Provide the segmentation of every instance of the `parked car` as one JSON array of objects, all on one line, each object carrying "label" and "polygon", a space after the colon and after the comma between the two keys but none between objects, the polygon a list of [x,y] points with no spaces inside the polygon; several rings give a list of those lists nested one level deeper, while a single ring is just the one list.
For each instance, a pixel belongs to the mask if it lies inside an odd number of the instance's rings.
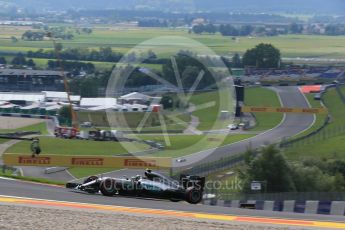
[{"label": "parked car", "polygon": [[177,161],[176,162],[180,163],[188,161],[184,158],[179,158],[175,160]]},{"label": "parked car", "polygon": [[239,126],[236,124],[231,124],[227,126],[229,127],[228,128],[231,130],[235,130],[239,129]]}]

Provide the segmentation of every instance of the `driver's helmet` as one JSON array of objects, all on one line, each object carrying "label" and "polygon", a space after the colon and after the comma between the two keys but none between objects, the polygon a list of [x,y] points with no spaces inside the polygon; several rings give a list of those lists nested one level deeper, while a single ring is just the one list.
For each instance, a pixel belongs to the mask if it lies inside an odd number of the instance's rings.
[{"label": "driver's helmet", "polygon": [[132,177],[132,180],[137,181],[141,179],[141,176],[139,175],[135,175],[137,176]]}]

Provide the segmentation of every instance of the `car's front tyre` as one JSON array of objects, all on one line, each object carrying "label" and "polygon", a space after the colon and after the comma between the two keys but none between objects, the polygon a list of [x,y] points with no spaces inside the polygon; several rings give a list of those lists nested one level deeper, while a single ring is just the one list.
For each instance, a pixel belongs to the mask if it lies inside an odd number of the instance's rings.
[{"label": "car's front tyre", "polygon": [[195,204],[200,203],[202,199],[203,195],[202,191],[193,187],[191,187],[186,190],[186,200],[188,203]]},{"label": "car's front tyre", "polygon": [[100,186],[100,190],[102,194],[102,195],[107,196],[115,196],[113,195],[117,194],[116,186],[115,184],[115,180],[113,179],[108,178],[101,182]]}]

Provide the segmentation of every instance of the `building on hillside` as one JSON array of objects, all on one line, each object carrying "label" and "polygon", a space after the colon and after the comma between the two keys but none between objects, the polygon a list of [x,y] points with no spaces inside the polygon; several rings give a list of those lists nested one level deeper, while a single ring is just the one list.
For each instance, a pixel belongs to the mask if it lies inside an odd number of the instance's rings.
[{"label": "building on hillside", "polygon": [[20,92],[16,93],[8,92],[0,92],[0,101],[11,103],[18,105],[25,106],[33,104],[40,104],[45,102],[45,94],[43,93],[26,93]]},{"label": "building on hillside", "polygon": [[[68,94],[64,92],[50,91],[44,91],[40,92],[0,92],[0,101],[4,101],[9,102],[20,105],[42,104],[46,104],[51,103],[55,104],[62,103],[60,104],[67,103],[68,103],[67,95]],[[79,95],[72,95],[70,96],[72,103],[79,105],[81,98]]]},{"label": "building on hillside", "polygon": [[[35,70],[19,69],[0,69],[0,91],[15,91],[28,92],[51,91],[64,91],[64,86],[62,77],[60,71]],[[71,75],[66,72],[65,75],[69,77]]]},{"label": "building on hillside", "polygon": [[119,99],[119,103],[124,104],[135,104],[148,105],[152,102],[159,103],[161,99],[160,97],[153,97],[140,93],[136,92],[132,92],[132,93],[127,94],[120,97]]},{"label": "building on hillside", "polygon": [[117,99],[113,98],[82,98],[80,102],[80,106],[82,109],[86,109],[94,107],[115,107],[117,104]]},{"label": "building on hillside", "polygon": [[[46,101],[49,102],[68,102],[68,96],[66,92],[52,91],[42,91],[42,93],[44,93],[46,97]],[[70,95],[70,99],[72,103],[76,103],[79,104],[81,100],[81,96],[77,95]]]}]

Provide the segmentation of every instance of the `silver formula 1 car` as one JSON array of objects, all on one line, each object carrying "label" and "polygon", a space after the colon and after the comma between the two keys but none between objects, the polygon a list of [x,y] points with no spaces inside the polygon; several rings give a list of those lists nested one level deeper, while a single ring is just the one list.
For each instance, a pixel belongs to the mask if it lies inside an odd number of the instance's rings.
[{"label": "silver formula 1 car", "polygon": [[147,169],[145,172],[145,176],[136,176],[129,179],[127,178],[108,178],[110,177],[99,178],[95,176],[92,176],[86,179],[83,184],[71,183],[66,183],[66,188],[73,189],[86,192],[91,194],[100,192],[105,196],[113,196],[117,195],[139,197],[143,197],[163,199],[168,199],[175,202],[180,201],[186,201],[192,204],[196,204],[201,202],[205,185],[205,177],[181,175],[179,181],[173,179]]}]

